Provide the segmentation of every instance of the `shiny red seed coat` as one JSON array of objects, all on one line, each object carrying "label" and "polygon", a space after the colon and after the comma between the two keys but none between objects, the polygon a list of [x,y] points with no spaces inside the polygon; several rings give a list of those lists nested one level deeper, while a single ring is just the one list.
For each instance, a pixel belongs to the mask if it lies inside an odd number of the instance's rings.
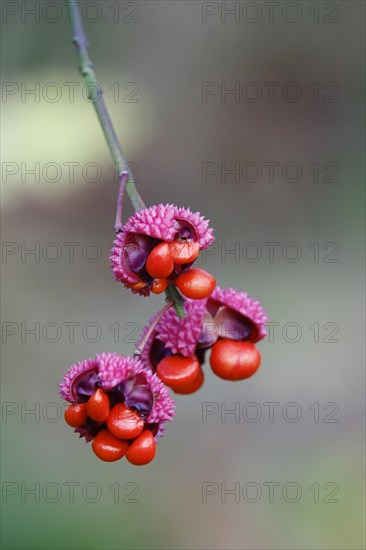
[{"label": "shiny red seed coat", "polygon": [[154,278],[161,279],[167,278],[172,272],[174,268],[174,264],[171,253],[169,243],[163,242],[154,247],[150,253],[147,259],[146,264],[146,269],[149,275]]},{"label": "shiny red seed coat", "polygon": [[136,440],[132,442],[127,451],[126,456],[127,460],[131,463],[135,465],[145,465],[152,461],[155,456],[156,452],[156,444],[154,438],[150,430],[145,430]]},{"label": "shiny red seed coat", "polygon": [[166,386],[176,389],[175,388],[186,386],[194,381],[198,375],[201,367],[196,356],[189,358],[182,357],[182,356],[175,355],[173,356],[167,357],[160,361],[157,367],[156,373]]},{"label": "shiny red seed coat", "polygon": [[261,355],[253,343],[246,341],[242,342],[226,339],[221,339],[213,345],[210,358],[210,364],[213,371],[216,375],[223,379],[233,381],[246,379],[253,375],[259,368],[261,360]]},{"label": "shiny red seed coat", "polygon": [[74,428],[80,428],[85,422],[87,418],[87,411],[86,407],[87,403],[75,403],[77,404],[72,404],[68,407],[64,413],[65,420],[68,425]]},{"label": "shiny red seed coat", "polygon": [[170,245],[171,254],[173,259],[174,263],[179,264],[185,264],[193,262],[198,256],[200,250],[200,246],[198,242],[184,241],[173,241]]},{"label": "shiny red seed coat", "polygon": [[152,293],[156,294],[160,294],[164,292],[166,289],[168,285],[168,280],[166,279],[155,279],[152,284],[150,289]]},{"label": "shiny red seed coat", "polygon": [[107,420],[107,426],[112,434],[121,439],[133,439],[140,435],[144,427],[144,422],[140,417],[137,412],[129,408],[124,403],[119,403],[113,407]]},{"label": "shiny red seed coat", "polygon": [[102,388],[98,388],[94,394],[90,397],[86,405],[87,415],[93,420],[97,422],[105,422],[110,414],[110,404],[108,395],[104,392]]},{"label": "shiny red seed coat", "polygon": [[93,440],[92,444],[92,448],[97,457],[104,461],[108,462],[112,462],[116,461],[120,459],[125,455],[128,448],[129,442],[121,440],[114,436],[110,431],[105,429],[100,431]]},{"label": "shiny red seed coat", "polygon": [[197,376],[194,380],[194,381],[187,385],[179,387],[174,387],[172,388],[175,394],[182,394],[186,395],[194,393],[199,390],[202,386],[204,382],[204,374],[202,369],[201,367],[199,373]]},{"label": "shiny red seed coat", "polygon": [[216,285],[216,280],[212,275],[205,271],[197,268],[198,269],[191,269],[181,274],[176,280],[176,284],[180,292],[186,297],[197,300],[207,298],[211,295]]}]

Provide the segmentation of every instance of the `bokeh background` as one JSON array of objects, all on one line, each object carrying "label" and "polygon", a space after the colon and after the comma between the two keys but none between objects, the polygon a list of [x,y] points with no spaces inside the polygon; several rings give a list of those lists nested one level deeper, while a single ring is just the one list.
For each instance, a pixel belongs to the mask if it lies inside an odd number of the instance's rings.
[{"label": "bokeh background", "polygon": [[[141,1],[105,2],[81,2],[91,45],[90,52],[120,139],[146,203],[173,202],[200,210],[215,226],[217,243],[199,263],[215,275],[220,286],[240,288],[262,301],[273,323],[274,335],[259,344],[263,359],[259,372],[250,380],[234,384],[217,379],[206,364],[206,383],[198,394],[177,397],[177,415],[160,444],[156,460],[143,470],[122,461],[110,465],[98,461],[63,422],[57,385],[69,364],[102,351],[133,352],[137,331],[162,304],[162,297],[137,298],[114,282],[108,264],[113,228],[117,187],[108,150],[90,102],[83,95],[65,4],[52,2],[2,2],[2,241],[2,479],[2,544],[4,549],[117,549],[121,548],[240,549],[364,549],[364,193],[363,189],[364,1],[272,3],[258,2]],[[249,170],[248,177],[220,174],[221,162]],[[237,81],[243,94],[240,98],[219,95],[223,85],[232,89]],[[208,402],[217,404],[219,412],[203,420],[202,411]],[[210,81],[218,92],[202,100],[202,85]],[[204,501],[202,492],[205,481],[218,491]],[[279,163],[271,182],[265,163]],[[300,165],[301,179],[296,178],[287,163]],[[208,162],[214,174],[203,179],[203,164]],[[277,82],[273,98],[269,100],[267,82]],[[239,419],[224,412],[237,406],[242,413]],[[271,500],[267,482],[279,483]],[[272,423],[267,402],[277,402]],[[69,497],[70,482],[76,482],[74,500]],[[257,89],[263,93],[257,102],[249,100]],[[263,172],[257,182],[253,171],[259,164]],[[296,102],[288,99],[299,88],[302,94]],[[238,484],[239,496],[224,493]],[[294,486],[295,482],[302,492],[295,503]],[[271,259],[267,242],[277,243]],[[69,338],[70,323],[75,323],[75,338]],[[126,199],[124,216],[133,213]],[[224,12],[234,6],[236,17]],[[262,414],[256,423],[247,419]]]}]

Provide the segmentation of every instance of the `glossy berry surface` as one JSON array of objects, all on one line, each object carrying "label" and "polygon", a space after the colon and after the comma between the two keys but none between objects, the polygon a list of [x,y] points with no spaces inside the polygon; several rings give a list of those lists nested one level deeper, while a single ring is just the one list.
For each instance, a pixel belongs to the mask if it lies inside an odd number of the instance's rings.
[{"label": "glossy berry surface", "polygon": [[66,423],[70,426],[74,428],[80,428],[85,422],[87,418],[87,414],[86,403],[80,403],[76,404],[72,404],[65,410],[64,416]]},{"label": "glossy berry surface", "polygon": [[221,339],[213,345],[210,360],[210,364],[213,371],[216,375],[223,379],[233,381],[246,379],[253,375],[259,368],[261,360],[261,356],[255,345],[247,341],[243,342],[226,339]]},{"label": "glossy berry surface", "polygon": [[201,367],[196,357],[186,358],[178,355],[174,355],[165,358],[159,362],[156,372],[159,377],[164,383],[166,385],[174,389],[185,386],[192,383],[199,374]]},{"label": "glossy berry surface", "polygon": [[105,422],[109,416],[110,410],[110,404],[108,395],[104,392],[102,388],[98,388],[94,394],[90,397],[86,405],[87,415],[93,420],[97,422]]},{"label": "glossy berry surface", "polygon": [[155,279],[152,284],[150,289],[152,293],[156,294],[160,294],[164,292],[166,289],[168,285],[168,280],[166,279]]},{"label": "glossy berry surface", "polygon": [[216,280],[212,275],[205,271],[197,268],[198,269],[191,269],[183,273],[177,278],[176,283],[179,290],[186,297],[197,300],[209,297],[215,288],[216,284]]},{"label": "glossy berry surface", "polygon": [[156,452],[156,444],[154,438],[150,430],[145,430],[136,440],[132,442],[127,451],[126,456],[127,460],[131,463],[135,465],[145,465],[149,463],[154,459]]},{"label": "glossy berry surface", "polygon": [[146,269],[149,275],[154,278],[161,279],[167,278],[172,272],[174,268],[174,264],[171,253],[169,243],[163,242],[154,247],[150,253],[147,259],[146,264]]},{"label": "glossy berry surface", "polygon": [[185,264],[193,262],[199,255],[200,247],[198,242],[186,241],[173,241],[170,245],[171,254],[173,259],[174,263],[179,264]]},{"label": "glossy berry surface", "polygon": [[113,407],[107,420],[107,426],[112,434],[121,439],[133,439],[140,435],[144,426],[144,422],[136,412],[128,407],[123,403],[119,403]]},{"label": "glossy berry surface", "polygon": [[120,459],[125,455],[128,448],[128,442],[120,440],[107,430],[101,430],[96,436],[93,440],[92,444],[92,448],[97,457],[104,461],[108,462],[112,462],[116,461]]},{"label": "glossy berry surface", "polygon": [[202,386],[204,382],[204,374],[202,369],[201,367],[199,373],[197,376],[194,380],[194,381],[187,385],[185,385],[181,387],[174,387],[173,389],[174,393],[179,394],[186,395],[194,393],[199,390]]}]

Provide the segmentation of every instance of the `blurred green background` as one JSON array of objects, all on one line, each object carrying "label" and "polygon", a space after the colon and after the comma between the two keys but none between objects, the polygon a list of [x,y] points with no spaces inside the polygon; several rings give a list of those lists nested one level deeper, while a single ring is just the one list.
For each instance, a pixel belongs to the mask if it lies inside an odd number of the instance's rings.
[{"label": "blurred green background", "polygon": [[[107,262],[112,241],[117,188],[108,151],[91,105],[84,98],[64,2],[2,2],[2,316],[2,544],[4,549],[115,549],[124,548],[235,549],[364,549],[364,170],[364,1],[313,2],[233,2],[164,1],[106,2],[82,2],[92,58],[127,159],[133,166],[145,203],[172,202],[200,210],[216,227],[216,246],[200,259],[201,266],[215,275],[220,286],[240,288],[262,301],[272,322],[273,336],[261,342],[262,367],[253,379],[235,384],[218,380],[206,365],[206,383],[198,394],[177,397],[177,415],[159,445],[156,460],[143,470],[124,462],[109,465],[98,461],[63,422],[57,384],[70,364],[105,350],[131,354],[137,331],[162,304],[162,297],[137,298],[114,282]],[[221,172],[222,162],[229,169],[239,163],[239,177]],[[218,413],[202,418],[208,402],[217,404]],[[220,94],[239,85],[240,96]],[[208,81],[215,93],[201,99]],[[239,406],[240,418],[224,413]],[[269,482],[276,482],[273,499],[269,497]],[[269,163],[275,163],[274,178],[269,178]],[[268,402],[276,403],[271,423]],[[208,481],[213,495],[202,494]],[[273,97],[269,97],[269,82],[275,83]],[[126,199],[124,216],[133,212]],[[240,493],[224,495],[236,486]],[[208,165],[213,174],[203,177]],[[74,499],[69,495],[74,481]]]}]

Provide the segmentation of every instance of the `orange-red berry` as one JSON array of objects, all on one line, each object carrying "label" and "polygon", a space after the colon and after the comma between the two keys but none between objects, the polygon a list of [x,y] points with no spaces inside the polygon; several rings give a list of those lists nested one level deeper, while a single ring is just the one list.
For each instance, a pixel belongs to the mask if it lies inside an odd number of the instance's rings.
[{"label": "orange-red berry", "polygon": [[146,269],[149,275],[154,278],[160,279],[167,278],[172,272],[174,268],[174,264],[171,253],[169,243],[163,242],[154,247],[150,253],[147,259],[146,264]]},{"label": "orange-red berry", "polygon": [[203,299],[209,297],[215,288],[216,284],[216,280],[212,275],[205,271],[197,268],[198,269],[191,269],[183,273],[177,278],[176,283],[178,288],[183,295],[189,298],[198,300],[199,299]]},{"label": "orange-red berry", "polygon": [[93,440],[92,444],[92,448],[97,457],[104,461],[108,462],[112,462],[116,461],[120,459],[125,455],[129,445],[127,441],[123,441],[114,436],[109,430],[105,429],[100,431]]},{"label": "orange-red berry", "polygon": [[168,280],[166,279],[155,279],[152,284],[150,290],[155,294],[159,294],[163,293],[166,289],[168,285]]},{"label": "orange-red berry", "polygon": [[180,387],[184,387],[193,382],[198,375],[200,370],[200,364],[195,356],[188,358],[176,355],[167,357],[159,362],[156,372],[159,377],[167,386],[175,389]]},{"label": "orange-red berry", "polygon": [[226,339],[221,339],[213,345],[210,360],[210,364],[213,371],[216,375],[223,379],[232,381],[245,379],[253,375],[259,368],[261,360],[261,355],[253,343],[246,341],[242,342]]},{"label": "orange-red berry", "polygon": [[131,463],[135,465],[145,465],[151,462],[155,456],[156,452],[156,444],[154,438],[150,430],[145,430],[136,440],[132,442],[127,451],[126,456],[127,460]]},{"label": "orange-red berry", "polygon": [[86,422],[87,416],[86,403],[75,403],[77,404],[72,404],[68,407],[64,413],[65,420],[68,425],[74,428],[79,428]]},{"label": "orange-red berry", "polygon": [[90,397],[86,405],[87,415],[93,420],[97,422],[105,422],[109,416],[110,410],[110,405],[109,398],[102,388],[98,388],[94,394]]},{"label": "orange-red berry", "polygon": [[144,426],[144,422],[137,413],[137,412],[129,408],[124,403],[119,403],[113,407],[107,420],[107,426],[112,434],[121,439],[135,439],[143,430]]},{"label": "orange-red berry", "polygon": [[131,289],[136,290],[140,290],[146,286],[146,283],[140,279],[135,283],[127,283],[126,286]]},{"label": "orange-red berry", "polygon": [[197,376],[194,380],[194,381],[187,385],[180,387],[174,387],[172,388],[175,394],[182,394],[186,395],[194,393],[199,390],[202,386],[204,382],[204,374],[202,369],[201,367],[199,373]]},{"label": "orange-red berry", "polygon": [[173,241],[170,245],[171,252],[174,263],[179,264],[185,264],[193,262],[198,256],[200,250],[200,246],[198,242],[186,241]]}]

